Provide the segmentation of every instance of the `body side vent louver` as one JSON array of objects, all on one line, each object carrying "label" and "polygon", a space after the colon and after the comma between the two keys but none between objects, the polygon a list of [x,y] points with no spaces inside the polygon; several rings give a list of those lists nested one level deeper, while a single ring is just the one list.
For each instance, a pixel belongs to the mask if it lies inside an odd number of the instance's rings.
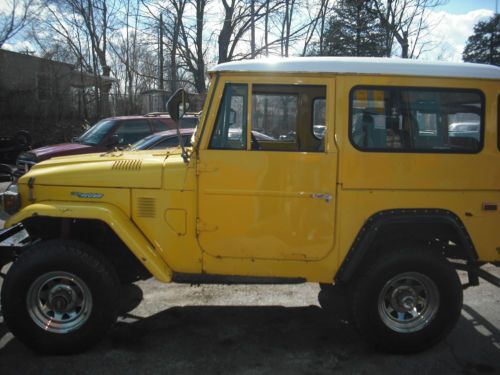
[{"label": "body side vent louver", "polygon": [[141,169],[142,161],[140,160],[118,160],[113,163],[112,169],[115,170],[135,171],[139,171]]},{"label": "body side vent louver", "polygon": [[139,217],[154,218],[156,215],[155,199],[154,198],[146,197],[140,197],[138,198],[137,199],[137,213]]}]

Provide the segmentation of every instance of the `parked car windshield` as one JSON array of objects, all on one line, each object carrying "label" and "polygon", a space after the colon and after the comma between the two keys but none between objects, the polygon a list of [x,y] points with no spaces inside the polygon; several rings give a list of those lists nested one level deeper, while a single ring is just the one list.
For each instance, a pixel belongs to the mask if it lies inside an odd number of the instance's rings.
[{"label": "parked car windshield", "polygon": [[154,144],[157,140],[161,138],[162,137],[156,134],[152,134],[140,140],[133,144],[128,148],[131,150],[139,150],[148,149],[150,145]]},{"label": "parked car windshield", "polygon": [[115,121],[109,120],[102,120],[94,125],[81,136],[78,138],[78,142],[83,144],[92,145],[96,145],[100,144],[102,140],[109,132],[111,128],[115,125]]}]

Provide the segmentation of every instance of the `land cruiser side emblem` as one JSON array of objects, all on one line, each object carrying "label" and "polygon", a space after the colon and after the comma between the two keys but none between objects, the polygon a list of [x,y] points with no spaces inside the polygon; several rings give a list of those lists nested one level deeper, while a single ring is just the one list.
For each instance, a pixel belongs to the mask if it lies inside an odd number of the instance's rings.
[{"label": "land cruiser side emblem", "polygon": [[71,192],[70,194],[79,198],[89,198],[98,199],[102,198],[104,194],[96,193],[87,193],[75,192]]}]

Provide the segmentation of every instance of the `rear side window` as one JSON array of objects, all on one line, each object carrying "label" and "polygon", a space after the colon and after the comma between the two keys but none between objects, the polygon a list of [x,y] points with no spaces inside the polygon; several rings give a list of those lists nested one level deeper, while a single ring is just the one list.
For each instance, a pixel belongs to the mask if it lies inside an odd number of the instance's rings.
[{"label": "rear side window", "polygon": [[426,152],[477,153],[482,149],[484,129],[484,96],[479,90],[453,89],[432,89],[393,87],[357,87],[350,91],[350,135],[351,143],[358,149],[365,151]]}]

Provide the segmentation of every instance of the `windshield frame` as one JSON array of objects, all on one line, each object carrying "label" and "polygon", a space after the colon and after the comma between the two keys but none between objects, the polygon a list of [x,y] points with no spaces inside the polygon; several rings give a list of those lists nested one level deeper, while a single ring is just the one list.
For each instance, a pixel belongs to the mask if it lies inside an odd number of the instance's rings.
[{"label": "windshield frame", "polygon": [[207,125],[208,114],[211,109],[218,84],[220,76],[216,71],[211,78],[208,89],[207,94],[202,111],[200,118],[191,139],[191,147],[193,152],[198,152],[201,142],[203,136]]}]

